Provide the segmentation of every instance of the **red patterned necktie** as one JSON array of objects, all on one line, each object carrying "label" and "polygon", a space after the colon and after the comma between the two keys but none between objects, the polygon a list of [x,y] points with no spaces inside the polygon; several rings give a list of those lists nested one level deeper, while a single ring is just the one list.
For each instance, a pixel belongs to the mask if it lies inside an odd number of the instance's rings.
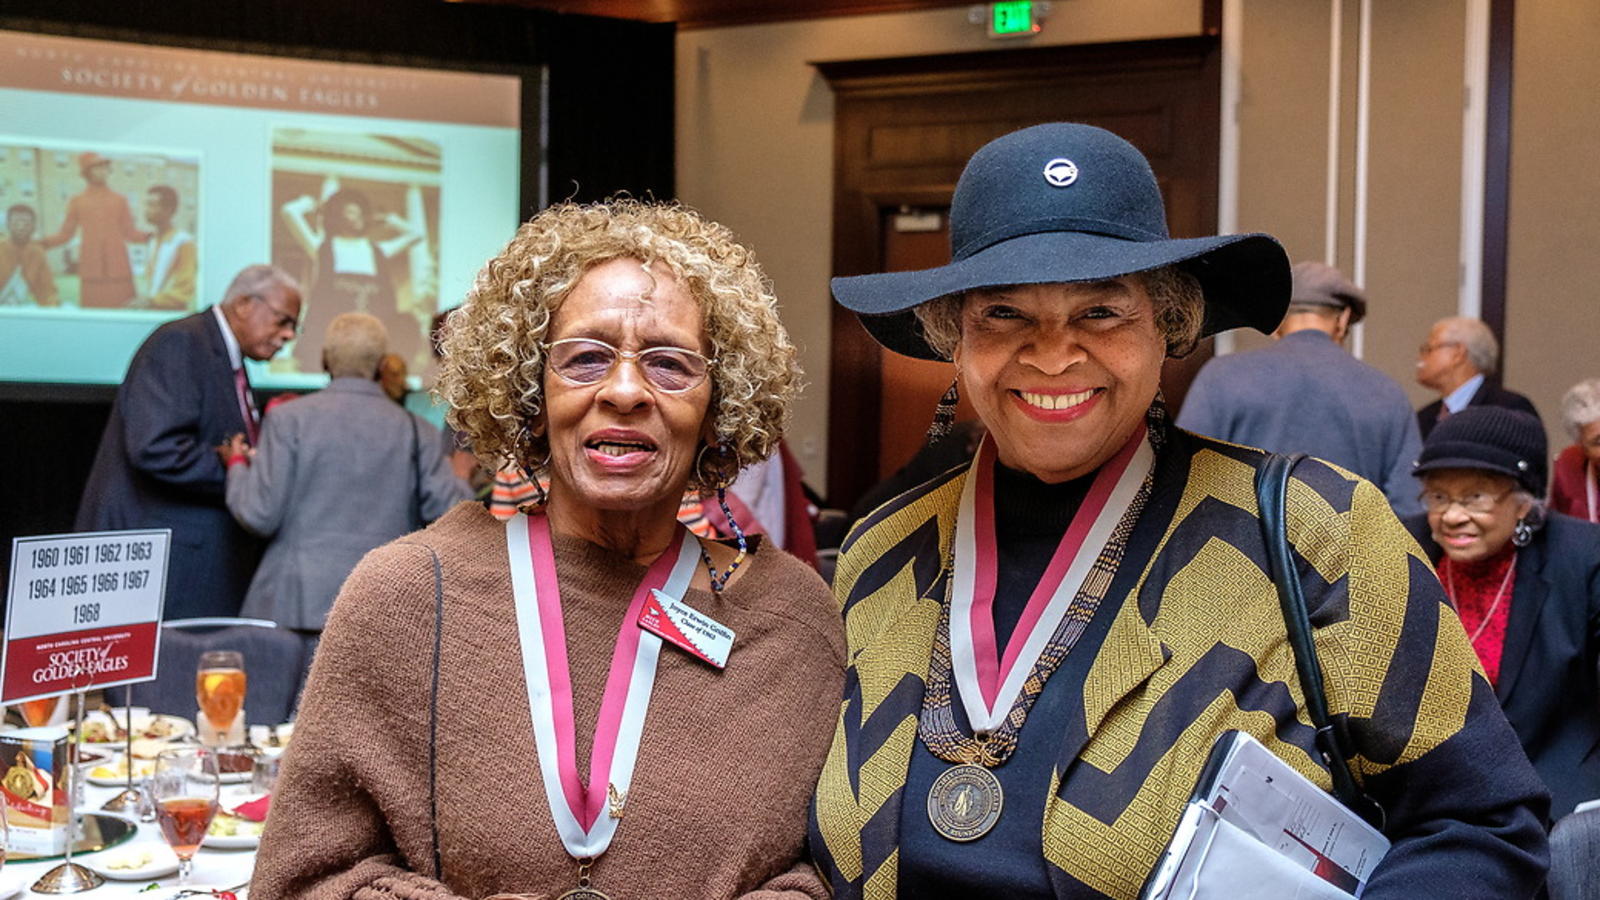
[{"label": "red patterned necktie", "polygon": [[246,428],[247,437],[251,445],[255,446],[258,441],[258,425],[256,419],[255,406],[250,397],[250,391],[248,382],[244,369],[241,367],[234,370],[234,377],[238,402]]}]

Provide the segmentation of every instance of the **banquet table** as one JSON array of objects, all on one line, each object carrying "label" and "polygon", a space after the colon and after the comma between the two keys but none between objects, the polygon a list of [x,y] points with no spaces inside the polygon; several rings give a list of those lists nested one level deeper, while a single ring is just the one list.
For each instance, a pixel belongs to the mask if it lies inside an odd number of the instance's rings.
[{"label": "banquet table", "polygon": [[[170,900],[179,889],[176,872],[163,878],[132,881],[106,880],[102,886],[74,895],[47,895],[32,891],[31,887],[42,876],[60,863],[60,858],[34,861],[8,861],[0,871],[0,900],[40,900],[74,896],[98,900],[126,900],[137,895],[144,900]],[[256,857],[255,849],[224,850],[202,847],[195,856],[193,873],[187,887],[199,889],[212,888],[233,890],[244,900],[246,890],[240,886],[250,881]],[[152,843],[165,847],[165,841],[158,825],[153,822],[138,822],[135,836],[112,848],[94,853],[74,854],[74,861],[90,865],[98,858],[119,853],[140,843]],[[118,794],[120,789],[85,783],[83,787],[83,803],[78,812],[100,812],[100,806]],[[226,786],[222,790],[224,808],[248,792],[248,785]],[[142,893],[152,882],[160,887]]]}]

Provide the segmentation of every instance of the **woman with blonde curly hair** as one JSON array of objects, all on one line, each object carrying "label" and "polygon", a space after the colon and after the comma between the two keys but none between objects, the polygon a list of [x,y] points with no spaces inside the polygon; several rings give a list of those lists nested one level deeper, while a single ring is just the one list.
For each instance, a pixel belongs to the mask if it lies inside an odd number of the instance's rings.
[{"label": "woman with blonde curly hair", "polygon": [[844,638],[828,590],[812,570],[754,536],[729,544],[696,539],[674,519],[685,489],[715,491],[776,448],[800,376],[769,286],[751,255],[727,230],[679,206],[620,201],[589,206],[563,204],[535,216],[481,272],[464,305],[451,316],[439,384],[452,421],[485,460],[517,465],[550,484],[543,501],[502,524],[477,505],[461,505],[427,529],[373,552],[353,573],[335,605],[310,678],[263,842],[252,891],[259,897],[453,898],[513,894],[531,897],[822,898],[827,889],[802,859],[806,806],[831,735],[842,683]]}]

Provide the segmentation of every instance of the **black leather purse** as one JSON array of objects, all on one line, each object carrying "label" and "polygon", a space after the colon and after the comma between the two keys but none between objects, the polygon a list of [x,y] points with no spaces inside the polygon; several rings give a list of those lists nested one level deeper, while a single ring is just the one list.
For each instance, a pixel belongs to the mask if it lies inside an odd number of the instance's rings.
[{"label": "black leather purse", "polygon": [[1362,791],[1353,778],[1348,762],[1352,754],[1348,734],[1334,725],[1329,714],[1322,672],[1313,639],[1311,623],[1297,570],[1293,564],[1287,533],[1285,511],[1288,481],[1293,468],[1305,455],[1268,454],[1256,473],[1255,484],[1263,535],[1272,577],[1277,590],[1307,711],[1315,729],[1315,744],[1331,775],[1334,797],[1380,831],[1384,828],[1385,816],[1382,807]]}]

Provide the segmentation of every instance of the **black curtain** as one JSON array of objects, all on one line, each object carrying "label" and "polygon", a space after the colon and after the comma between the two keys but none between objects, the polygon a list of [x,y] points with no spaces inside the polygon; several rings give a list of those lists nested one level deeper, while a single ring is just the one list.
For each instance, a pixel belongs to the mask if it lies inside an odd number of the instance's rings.
[{"label": "black curtain", "polygon": [[[220,0],[0,0],[0,28],[241,52],[271,53],[380,64],[548,71],[546,158],[550,200],[596,200],[618,192],[667,200],[674,196],[674,26],[555,14],[498,4],[450,3],[443,0]],[[112,389],[65,390],[53,387],[0,384],[0,583],[8,570],[13,536],[68,531],[110,406]],[[522,196],[525,217],[536,210],[539,155],[537,121],[525,121]],[[537,84],[525,78],[525,98]]]}]

